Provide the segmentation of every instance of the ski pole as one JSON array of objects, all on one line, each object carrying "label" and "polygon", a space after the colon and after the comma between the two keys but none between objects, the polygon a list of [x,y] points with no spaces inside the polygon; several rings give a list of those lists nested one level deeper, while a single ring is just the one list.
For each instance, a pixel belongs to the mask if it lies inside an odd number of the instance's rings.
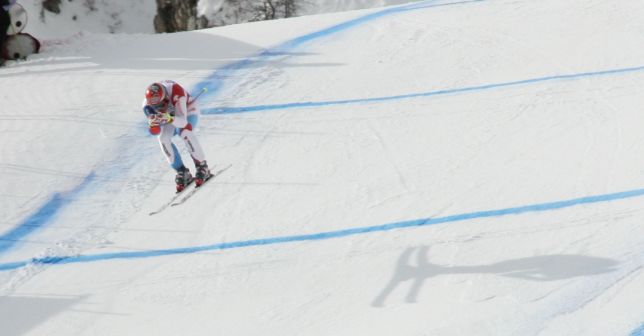
[{"label": "ski pole", "polygon": [[208,91],[207,87],[205,87],[194,97],[193,97],[189,103],[193,103],[194,102],[204,93]]}]

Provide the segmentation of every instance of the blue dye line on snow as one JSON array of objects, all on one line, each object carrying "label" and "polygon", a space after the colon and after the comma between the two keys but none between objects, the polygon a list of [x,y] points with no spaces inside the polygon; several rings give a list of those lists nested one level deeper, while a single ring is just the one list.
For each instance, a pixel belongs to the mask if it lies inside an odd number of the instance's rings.
[{"label": "blue dye line on snow", "polygon": [[443,3],[434,3],[437,1],[429,1],[398,7],[394,7],[366,15],[325,29],[296,38],[281,45],[275,48],[277,50],[283,50],[296,48],[307,42],[320,38],[326,37],[334,34],[342,32],[368,22],[394,14],[410,11],[424,9],[466,4],[485,1],[483,0],[468,0],[464,1]]},{"label": "blue dye line on snow", "polygon": [[468,0],[455,2],[441,3],[435,3],[435,0],[430,0],[403,6],[390,8],[341,23],[325,29],[298,37],[272,48],[266,50],[253,57],[226,65],[218,69],[212,74],[201,82],[197,83],[191,93],[196,96],[204,87],[208,90],[202,96],[211,96],[217,93],[221,88],[225,79],[231,76],[235,72],[266,60],[271,57],[288,54],[288,50],[296,48],[308,42],[342,32],[373,20],[394,14],[409,11],[448,6],[460,5],[485,1],[486,0]]},{"label": "blue dye line on snow", "polygon": [[45,226],[58,214],[63,207],[73,201],[74,197],[85,188],[88,184],[94,180],[95,174],[92,172],[77,186],[71,191],[64,193],[56,193],[42,206],[34,213],[27,218],[13,229],[1,235],[0,236],[0,254],[1,254],[12,248],[28,235]]},{"label": "blue dye line on snow", "polygon": [[628,335],[630,336],[644,336],[644,323],[642,323],[643,324]]},{"label": "blue dye line on snow", "polygon": [[331,101],[309,102],[301,102],[267,105],[261,105],[241,107],[228,107],[206,108],[201,110],[203,114],[229,114],[253,112],[272,110],[313,107],[354,104],[370,103],[409,99],[423,97],[428,97],[482,91],[507,87],[526,85],[552,81],[569,80],[623,74],[644,71],[644,66],[631,67],[591,72],[589,72],[548,76],[515,81],[459,88],[438,90],[420,93],[380,97]]},{"label": "blue dye line on snow", "polygon": [[52,218],[65,203],[64,197],[59,193],[55,193],[43,206],[14,228],[0,236],[0,253],[7,251],[15,245],[22,239],[34,231],[43,226]]},{"label": "blue dye line on snow", "polygon": [[561,201],[501,209],[467,213],[442,217],[417,219],[380,225],[354,228],[310,234],[296,235],[248,240],[191,247],[143,251],[107,253],[102,254],[39,258],[35,258],[27,261],[15,262],[0,264],[0,271],[16,269],[29,264],[67,264],[93,262],[117,259],[137,259],[184,254],[189,254],[208,251],[233,249],[256,246],[271,245],[308,241],[316,241],[340,238],[356,235],[400,229],[426,226],[485,218],[500,217],[510,215],[516,215],[533,212],[546,212],[580,205],[613,201],[644,196],[644,188],[622,192],[584,197]]}]

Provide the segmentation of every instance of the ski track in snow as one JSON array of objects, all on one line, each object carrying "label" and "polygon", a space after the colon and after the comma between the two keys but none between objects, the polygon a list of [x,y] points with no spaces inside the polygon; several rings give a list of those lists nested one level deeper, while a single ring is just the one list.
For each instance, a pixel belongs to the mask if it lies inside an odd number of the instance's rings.
[{"label": "ski track in snow", "polygon": [[207,251],[232,249],[257,246],[280,244],[302,241],[311,241],[331,239],[369,233],[457,222],[486,218],[525,214],[525,213],[553,211],[576,206],[642,197],[644,193],[644,188],[623,192],[579,198],[555,202],[522,206],[518,207],[477,212],[454,215],[444,217],[426,218],[374,226],[310,234],[268,238],[190,247],[151,251],[113,253],[90,255],[68,256],[56,256],[40,258],[36,258],[26,261],[0,264],[0,271],[16,269],[32,263],[37,264],[64,264],[92,262],[115,259],[136,259],[202,252]]},{"label": "ski track in snow", "polygon": [[643,336],[644,334],[644,322],[641,326],[634,330],[633,331],[630,335],[631,336]]},{"label": "ski track in snow", "polygon": [[[91,256],[65,257],[51,256],[20,262],[0,264],[0,270],[13,269],[30,263],[43,264],[70,263],[120,258],[138,258],[162,255],[197,252],[202,250],[221,249],[278,243],[286,241],[315,240],[318,235],[324,239],[331,237],[341,237],[347,235],[415,226],[427,225],[493,216],[503,216],[509,214],[517,214],[529,211],[547,211],[580,204],[612,201],[634,197],[641,197],[644,193],[644,189],[634,190],[557,202],[531,205],[507,209],[483,211],[474,213],[449,216],[445,218],[427,218],[398,223],[390,223],[371,227],[311,235],[270,238],[223,244],[217,244],[206,247],[190,247],[183,249],[149,252]],[[644,65],[615,69],[592,71],[581,73],[554,75],[502,83],[495,83],[469,87],[446,89],[426,92],[392,96],[334,101],[304,102],[238,107],[202,108],[202,114],[233,114],[238,113],[351,104],[374,103],[417,98],[485,91],[494,89],[556,81],[620,75],[644,71]],[[431,0],[422,3],[396,7],[371,14],[313,33],[302,36],[265,51],[254,57],[250,57],[217,70],[206,80],[195,85],[193,92],[201,91],[206,86],[209,90],[202,96],[215,96],[223,86],[227,78],[235,77],[231,74],[247,67],[252,63],[264,63],[274,57],[288,57],[288,52],[314,40],[342,32],[373,20],[404,12],[447,6],[477,3],[486,0],[476,0],[441,3]],[[76,198],[69,195],[80,192],[76,190],[69,193],[55,195],[43,206],[14,230],[0,236],[0,254],[19,242],[30,233],[43,226],[54,217],[60,208],[70,205]],[[95,174],[90,174],[78,189],[95,180]],[[113,180],[117,175],[115,171],[101,180]],[[122,146],[123,150],[130,145],[124,142]]]},{"label": "ski track in snow", "polygon": [[[55,255],[35,258],[28,260],[0,264],[0,271],[12,270],[32,264],[56,265],[93,262],[115,259],[135,259],[220,250],[289,243],[300,241],[317,241],[370,233],[473,220],[483,218],[498,217],[538,212],[549,212],[571,207],[637,198],[644,196],[644,188],[600,195],[584,196],[567,200],[533,204],[502,209],[478,211],[440,217],[431,217],[364,227],[309,234],[273,237],[180,248],[145,251],[63,256]],[[633,66],[624,68],[554,75],[515,81],[392,96],[332,101],[304,102],[236,107],[203,108],[203,114],[229,114],[298,108],[331,106],[336,105],[373,103],[484,91],[501,88],[557,81],[596,78],[629,74],[642,72],[644,66]],[[68,192],[53,195],[51,200],[13,230],[0,236],[0,254],[20,243],[20,241],[55,217],[59,210],[70,205],[77,200],[79,193],[88,192],[88,184],[93,190],[103,186],[106,181],[117,178],[123,170],[131,171],[136,164],[126,157],[122,165],[113,167],[102,174],[99,178],[93,173],[82,179],[78,187]],[[193,90],[199,91],[203,87],[207,87],[211,90],[206,94],[213,96],[217,94],[231,74],[244,68],[250,63],[263,62],[283,52],[294,49],[307,42],[345,30],[365,22],[389,15],[407,11],[480,2],[485,0],[474,0],[451,3],[442,3],[436,4],[432,1],[386,10],[316,33],[301,37],[278,47],[264,52],[257,58],[244,60],[219,70],[206,80],[196,85]],[[633,331],[630,336],[644,336],[644,324]],[[608,280],[597,286],[602,287],[594,293],[599,293],[613,282]],[[130,144],[124,140],[121,146],[124,152]],[[141,188],[140,184],[133,188]]]},{"label": "ski track in snow", "polygon": [[316,107],[370,103],[375,103],[437,96],[448,95],[453,95],[474,92],[478,92],[502,88],[527,85],[555,81],[584,79],[589,78],[636,73],[644,71],[644,66],[631,67],[571,74],[556,75],[534,78],[502,83],[496,83],[467,87],[441,90],[392,96],[367,98],[332,101],[308,102],[298,102],[268,105],[263,105],[236,107],[220,107],[203,109],[203,114],[230,114],[299,108]]},{"label": "ski track in snow", "polygon": [[12,230],[0,235],[0,255],[11,248],[32,233],[43,226],[57,214],[63,207],[70,205],[80,192],[90,183],[94,180],[95,175],[93,172],[83,179],[82,183],[72,190],[68,192],[55,194],[36,212],[20,223]]},{"label": "ski track in snow", "polygon": [[391,15],[409,11],[457,5],[462,5],[486,1],[487,0],[473,0],[441,3],[441,1],[433,0],[428,0],[420,3],[397,7],[380,11],[352,20],[345,22],[323,30],[305,35],[291,40],[280,45],[261,52],[259,55],[226,65],[215,72],[204,80],[196,84],[191,93],[196,94],[201,91],[204,87],[208,89],[204,96],[213,96],[217,94],[223,86],[227,78],[232,77],[232,74],[252,65],[266,62],[268,58],[276,56],[288,56],[289,51],[309,42],[332,35],[337,34],[365,23]]},{"label": "ski track in snow", "polygon": [[[205,86],[209,90],[202,94],[202,99],[211,96],[216,95],[223,86],[227,78],[233,77],[233,73],[240,71],[252,64],[263,63],[268,59],[277,56],[288,55],[288,51],[299,47],[308,42],[331,35],[339,33],[367,22],[402,12],[445,6],[466,4],[484,1],[485,0],[475,0],[441,3],[435,0],[431,0],[415,4],[396,7],[380,11],[313,33],[296,38],[277,47],[264,51],[257,56],[244,59],[217,70],[205,80],[194,86],[193,94],[198,94]],[[70,206],[76,198],[64,193],[60,193],[52,196],[50,201],[46,202],[27,219],[20,224],[13,230],[0,236],[0,242],[6,242],[0,248],[0,253],[20,243],[20,239],[39,228],[46,226],[62,208]],[[136,164],[130,160],[115,159],[120,164],[105,170],[97,180],[95,173],[90,175],[92,179],[86,179],[82,185],[84,190],[90,187],[94,190],[103,186],[105,181],[113,181],[117,180],[122,171],[131,171]],[[128,153],[128,148],[133,147],[125,138],[116,153]],[[106,120],[88,119],[92,123],[105,124]],[[201,114],[210,114],[210,110],[203,108]],[[66,119],[79,120],[79,116],[72,116]],[[4,165],[11,169],[16,165]],[[52,117],[58,121],[62,117]],[[37,116],[31,116],[28,118],[37,118]],[[18,120],[27,120],[23,117]],[[48,120],[53,118],[45,116]],[[116,122],[119,126],[124,124]],[[108,120],[113,125],[114,121]],[[75,190],[74,194],[80,192]],[[222,113],[218,109],[217,113]]]},{"label": "ski track in snow", "polygon": [[[142,258],[151,256],[198,252],[202,251],[279,243],[287,241],[313,240],[334,237],[341,237],[354,234],[450,222],[528,212],[550,211],[576,205],[620,200],[644,195],[644,188],[626,191],[562,201],[449,216],[444,218],[426,218],[397,223],[390,223],[369,227],[309,235],[269,238],[214,245],[205,247],[188,247],[184,249],[166,250],[150,252],[70,257],[51,256],[13,263],[0,264],[0,270],[14,269],[32,262],[38,264],[74,263],[119,258]],[[508,87],[536,84],[554,81],[571,80],[620,75],[644,71],[644,65],[624,68],[592,71],[580,73],[562,74],[498,83],[393,96],[331,101],[286,103],[280,104],[233,107],[202,108],[202,114],[230,114],[299,108],[352,104],[375,103],[418,98],[476,92]],[[241,60],[217,70],[205,80],[197,84],[193,89],[194,95],[205,87],[209,89],[201,96],[215,96],[233,74],[246,68],[251,64],[264,63],[275,57],[288,57],[288,52],[314,40],[337,34],[365,23],[391,15],[412,11],[447,6],[473,4],[487,0],[473,0],[441,3],[440,1],[431,0],[420,3],[396,7],[371,14],[313,33],[302,36],[265,51],[256,56]],[[78,189],[67,193],[56,194],[34,214],[12,231],[0,236],[0,254],[40,227],[53,218],[60,208],[70,205],[76,198],[71,196],[95,180],[96,176],[93,172],[85,180]],[[107,174],[98,181],[112,180],[118,176],[114,168],[113,173]],[[124,141],[122,146],[123,150],[130,145]],[[125,169],[119,166],[118,170]]]}]

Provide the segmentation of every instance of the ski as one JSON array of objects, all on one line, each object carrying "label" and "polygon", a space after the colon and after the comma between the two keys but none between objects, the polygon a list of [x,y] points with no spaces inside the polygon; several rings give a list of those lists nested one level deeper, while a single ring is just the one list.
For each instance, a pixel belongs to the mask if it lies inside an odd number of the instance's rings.
[{"label": "ski", "polygon": [[173,203],[181,196],[187,192],[187,190],[194,186],[194,180],[193,180],[186,186],[185,186],[183,190],[179,192],[176,192],[174,196],[168,201],[166,202],[156,210],[149,213],[149,217],[157,214],[163,211]]},{"label": "ski", "polygon": [[173,201],[170,205],[173,207],[183,204],[185,202],[195,194],[199,189],[203,188],[205,184],[212,180],[216,177],[221,174],[232,166],[233,165],[229,165],[212,173],[210,177],[204,181],[202,185],[197,187],[198,186],[196,186],[182,197],[181,199]]}]

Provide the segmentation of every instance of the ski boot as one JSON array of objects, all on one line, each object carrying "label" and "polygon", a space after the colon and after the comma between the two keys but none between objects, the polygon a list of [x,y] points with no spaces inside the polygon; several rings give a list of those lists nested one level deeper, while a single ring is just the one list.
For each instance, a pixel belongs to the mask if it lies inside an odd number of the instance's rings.
[{"label": "ski boot", "polygon": [[196,168],[196,172],[195,181],[196,187],[197,187],[201,186],[204,182],[210,178],[211,174],[211,173],[205,160],[201,162],[195,162]]},{"label": "ski boot", "polygon": [[182,168],[177,169],[177,174],[175,178],[176,188],[176,192],[178,193],[184,190],[186,186],[193,182],[193,178],[189,170],[184,166],[180,167]]}]

